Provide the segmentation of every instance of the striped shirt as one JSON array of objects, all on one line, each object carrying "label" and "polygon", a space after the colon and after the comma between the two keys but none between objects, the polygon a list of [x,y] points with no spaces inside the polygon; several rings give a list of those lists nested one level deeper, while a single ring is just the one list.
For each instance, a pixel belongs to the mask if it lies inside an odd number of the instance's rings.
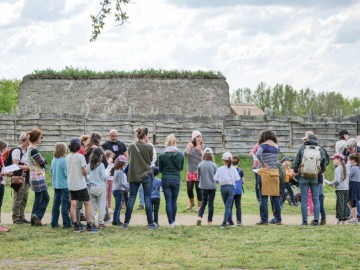
[{"label": "striped shirt", "polygon": [[27,152],[27,156],[26,154],[28,164],[29,164],[30,177],[30,181],[31,189],[35,192],[41,192],[47,189],[45,178],[45,169],[46,161],[35,147],[28,147]]},{"label": "striped shirt", "polygon": [[277,169],[277,164],[279,153],[279,148],[266,144],[261,144],[258,149],[255,155],[257,155],[256,156],[260,162],[259,163],[258,168],[260,168],[264,167],[263,164],[267,164],[271,169]]}]

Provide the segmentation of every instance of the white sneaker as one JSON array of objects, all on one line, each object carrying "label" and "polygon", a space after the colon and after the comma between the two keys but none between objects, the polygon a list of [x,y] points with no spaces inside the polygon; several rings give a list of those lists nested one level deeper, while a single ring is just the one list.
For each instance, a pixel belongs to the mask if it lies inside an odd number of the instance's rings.
[{"label": "white sneaker", "polygon": [[173,222],[174,226],[179,226],[179,224],[175,222]]},{"label": "white sneaker", "polygon": [[113,210],[110,208],[108,208],[108,212],[111,214],[113,214]]},{"label": "white sneaker", "polygon": [[167,226],[170,228],[174,228],[175,227],[175,223],[172,223]]}]

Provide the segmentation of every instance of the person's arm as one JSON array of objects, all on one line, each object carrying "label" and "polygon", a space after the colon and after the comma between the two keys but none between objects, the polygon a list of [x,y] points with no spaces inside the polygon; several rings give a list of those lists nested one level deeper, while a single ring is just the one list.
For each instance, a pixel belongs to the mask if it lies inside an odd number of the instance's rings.
[{"label": "person's arm", "polygon": [[31,151],[31,155],[34,160],[39,164],[41,168],[45,169],[46,164],[46,160],[45,160],[37,149],[32,149]]},{"label": "person's arm", "polygon": [[342,171],[337,169],[336,167],[334,174],[334,181],[330,182],[329,184],[330,186],[334,186],[337,187],[340,183],[342,176]]},{"label": "person's arm", "polygon": [[14,149],[11,154],[12,154],[12,164],[14,164],[18,165],[18,166],[21,170],[25,170],[25,171],[29,169],[29,166],[27,165],[19,165],[21,157],[21,154],[20,149]]},{"label": "person's arm", "polygon": [[201,168],[200,164],[201,164],[200,162],[197,168],[198,178],[199,180],[201,176]]},{"label": "person's arm", "polygon": [[300,147],[300,148],[297,153],[292,165],[293,169],[296,174],[299,172],[299,168],[302,160],[303,147]]},{"label": "person's arm", "polygon": [[159,168],[159,172],[163,172],[163,166],[162,162],[163,164],[162,159],[162,153],[159,157],[159,163],[158,161]]},{"label": "person's arm", "polygon": [[84,175],[87,181],[88,172],[87,174],[87,171],[86,166],[82,167],[82,171],[83,177]]},{"label": "person's arm", "polygon": [[263,150],[264,150],[262,146],[260,145],[256,153],[255,152],[255,156],[258,158],[259,162],[264,166],[262,167],[269,168],[269,167],[264,161],[262,156]]},{"label": "person's arm", "polygon": [[184,151],[185,155],[189,155],[190,150],[193,145],[191,141],[189,141]]},{"label": "person's arm", "polygon": [[123,153],[126,158],[128,159],[128,152],[126,151]]},{"label": "person's arm", "polygon": [[105,183],[106,183],[107,177],[107,176],[104,164],[100,163],[100,168],[101,180],[102,178]]}]

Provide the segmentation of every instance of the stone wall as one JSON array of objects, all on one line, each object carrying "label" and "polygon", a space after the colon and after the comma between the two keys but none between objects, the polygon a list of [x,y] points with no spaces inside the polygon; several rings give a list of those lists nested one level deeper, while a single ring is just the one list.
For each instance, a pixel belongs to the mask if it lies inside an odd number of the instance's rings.
[{"label": "stone wall", "polygon": [[342,129],[347,129],[352,135],[360,133],[360,116],[344,118],[306,118],[276,117],[263,116],[259,117],[251,116],[185,116],[178,114],[119,114],[115,115],[101,114],[41,114],[0,115],[0,139],[5,140],[12,145],[16,145],[20,133],[35,127],[42,129],[44,137],[39,149],[52,151],[56,142],[68,142],[71,137],[97,132],[101,134],[106,141],[109,130],[114,128],[119,131],[121,141],[128,144],[134,141],[134,132],[137,127],[145,127],[149,128],[151,140],[159,152],[163,151],[165,138],[171,133],[175,134],[179,148],[184,149],[191,136],[192,130],[197,129],[202,132],[205,143],[217,153],[228,151],[235,153],[247,154],[257,142],[259,131],[270,128],[277,133],[281,152],[291,154],[295,153],[301,144],[305,131],[312,130],[318,135],[320,144],[333,154],[335,143],[338,139],[338,132]]},{"label": "stone wall", "polygon": [[229,87],[225,79],[170,79],[140,78],[130,79],[126,78],[106,79],[37,79],[29,75],[24,77],[20,86],[18,104],[18,112],[22,114],[45,113],[55,113],[60,114],[64,113],[81,114],[87,113],[98,114],[104,113],[109,114],[142,113],[176,114],[193,115],[230,115]]}]

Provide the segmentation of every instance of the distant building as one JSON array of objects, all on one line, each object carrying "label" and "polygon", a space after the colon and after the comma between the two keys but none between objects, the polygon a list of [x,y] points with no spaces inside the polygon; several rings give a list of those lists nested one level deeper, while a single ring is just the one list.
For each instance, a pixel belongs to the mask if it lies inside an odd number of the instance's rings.
[{"label": "distant building", "polygon": [[230,104],[231,109],[231,113],[234,115],[243,115],[258,116],[265,115],[265,112],[260,108],[256,105],[252,104],[240,103],[232,103],[234,104]]}]

